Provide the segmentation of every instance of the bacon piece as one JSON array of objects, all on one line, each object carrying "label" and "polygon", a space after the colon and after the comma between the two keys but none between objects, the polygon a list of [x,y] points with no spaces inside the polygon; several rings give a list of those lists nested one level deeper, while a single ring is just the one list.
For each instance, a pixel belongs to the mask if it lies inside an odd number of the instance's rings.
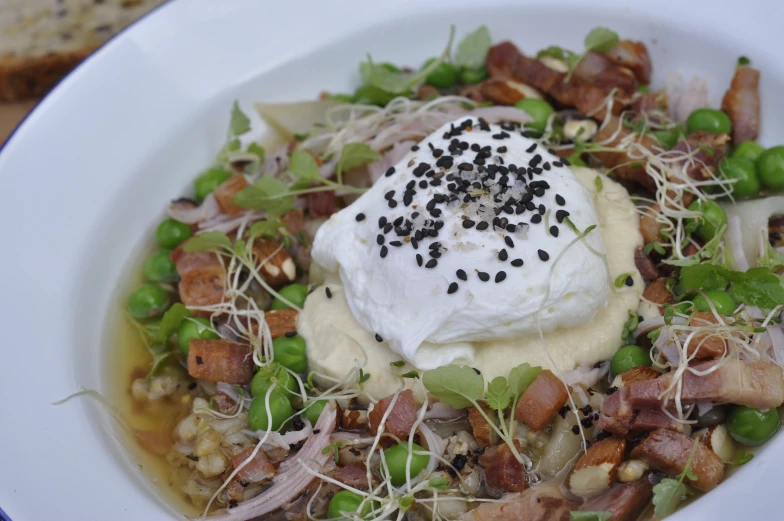
[{"label": "bacon piece", "polygon": [[[275,476],[276,470],[274,466],[263,449],[259,449],[255,456],[240,469],[235,478],[241,485],[246,486],[250,484],[260,483],[268,480]],[[232,466],[235,470],[246,461],[252,454],[254,447],[249,447],[231,457]]]},{"label": "bacon piece", "polygon": [[273,288],[277,288],[290,283],[296,279],[296,266],[291,256],[281,244],[276,241],[263,239],[258,239],[254,241],[252,249],[255,256],[255,261],[257,265],[263,263],[259,271],[263,279]]},{"label": "bacon piece", "polygon": [[368,488],[368,483],[366,467],[360,463],[350,463],[340,467],[336,467],[334,471],[330,474],[334,479],[344,484],[357,489],[364,490]]},{"label": "bacon piece", "polygon": [[644,432],[648,432],[660,429],[664,429],[671,430],[682,433],[684,432],[684,424],[677,422],[659,409],[641,409],[635,415],[630,427],[629,432],[633,434],[638,434]]},{"label": "bacon piece", "polygon": [[630,69],[638,81],[643,84],[650,83],[652,69],[652,65],[645,43],[628,40],[621,40],[614,48],[604,54],[604,56],[615,64]]},{"label": "bacon piece", "polygon": [[550,423],[568,398],[567,388],[561,380],[548,370],[543,370],[523,393],[515,409],[516,418],[534,430],[540,430]]},{"label": "bacon piece", "polygon": [[531,97],[537,98],[541,98],[541,94],[536,91],[531,87],[509,79],[501,77],[493,77],[482,82],[479,86],[483,100],[488,100],[501,105],[513,105],[523,99]]},{"label": "bacon piece", "polygon": [[[217,254],[213,252],[186,252],[180,249],[175,249],[171,255],[173,261],[175,262],[180,279],[178,286],[180,298],[187,307],[199,307],[217,304],[223,301],[226,284],[226,271]],[[210,316],[210,311],[192,310],[195,315]]]},{"label": "bacon piece", "polygon": [[242,174],[235,174],[215,188],[214,192],[214,196],[223,214],[236,215],[245,211],[245,209],[235,204],[233,200],[237,193],[250,185]]},{"label": "bacon piece", "polygon": [[514,73],[517,67],[517,62],[521,54],[513,43],[506,41],[493,46],[489,51],[487,56],[486,63],[487,70],[490,77],[515,77]]},{"label": "bacon piece", "polygon": [[639,366],[623,372],[619,375],[623,384],[626,385],[637,382],[652,380],[658,378],[662,374],[651,367],[645,366]]},{"label": "bacon piece", "polygon": [[668,279],[663,277],[657,279],[646,287],[643,293],[643,298],[660,305],[673,302],[673,296],[667,288],[666,285]]},{"label": "bacon piece", "polygon": [[625,437],[630,430],[634,417],[634,410],[629,401],[624,387],[607,396],[603,402],[601,407],[599,419],[597,425],[601,430],[609,432],[620,437]]},{"label": "bacon piece", "polygon": [[[479,445],[483,447],[497,442],[497,435],[485,418],[476,407],[471,407],[469,410],[468,419],[472,429],[474,437]],[[483,408],[485,414],[492,418],[491,414],[493,414],[490,408],[484,405],[480,404]]]},{"label": "bacon piece", "polygon": [[[416,421],[417,411],[414,401],[413,391],[408,389],[399,393],[396,401],[384,424],[384,431],[401,439],[408,439],[410,433]],[[394,398],[394,394],[382,399],[367,413],[371,431],[375,436],[377,434],[383,417],[389,408]]]},{"label": "bacon piece", "polygon": [[[651,192],[656,192],[656,186],[652,178],[646,173],[644,161],[630,157],[624,152],[600,151],[592,154],[607,167],[612,169],[614,174],[621,179],[638,183]],[[623,139],[632,134],[633,130],[625,127],[619,118],[613,117],[609,122],[598,130],[595,141],[603,143],[609,148],[618,147]],[[656,150],[661,148],[657,140],[647,133],[636,138],[639,145],[647,150]]]},{"label": "bacon piece", "polygon": [[218,412],[226,414],[232,411],[236,405],[235,401],[223,392],[219,392],[214,395],[214,401],[217,407]]},{"label": "bacon piece", "polygon": [[703,131],[696,131],[689,134],[675,145],[674,150],[690,153],[694,152],[691,159],[685,160],[686,174],[694,180],[705,180],[711,178],[727,152],[727,143],[730,137],[725,134],[715,134]]},{"label": "bacon piece", "polygon": [[647,244],[663,241],[661,230],[662,225],[656,221],[655,216],[661,211],[661,207],[657,204],[654,204],[640,217],[640,231],[643,238],[644,244],[649,245]]},{"label": "bacon piece", "polygon": [[428,101],[440,96],[440,92],[437,88],[430,85],[422,84],[417,89],[417,99],[424,101]]},{"label": "bacon piece", "polygon": [[307,202],[308,214],[310,218],[325,217],[329,217],[337,210],[336,205],[336,195],[334,190],[310,193],[304,196]]},{"label": "bacon piece", "polygon": [[[298,311],[290,308],[281,309],[266,311],[264,317],[270,330],[271,335],[273,339],[277,338],[291,332],[296,332],[296,324],[298,316]],[[257,323],[254,323],[254,327],[257,328]]]},{"label": "bacon piece", "polygon": [[559,485],[551,480],[527,489],[520,494],[510,494],[503,497],[504,501],[498,502],[481,502],[478,507],[463,514],[458,520],[462,521],[571,521],[571,516],[569,512],[577,508],[578,503],[564,497]]},{"label": "bacon piece", "polygon": [[[725,340],[710,333],[701,333],[692,338],[687,347],[687,354],[697,359],[707,359],[720,357],[725,353],[727,348]],[[712,312],[696,312],[692,318],[690,324],[694,326],[701,326],[718,324],[718,321]]]},{"label": "bacon piece", "polygon": [[587,500],[579,507],[579,511],[590,512],[612,512],[609,521],[636,521],[644,509],[648,506],[652,496],[653,485],[646,479],[639,479],[632,482],[619,485],[602,494]]},{"label": "bacon piece", "polygon": [[209,381],[243,385],[249,384],[253,376],[254,365],[250,351],[247,346],[225,340],[191,339],[187,363],[188,373],[195,378],[201,378]]},{"label": "bacon piece", "polygon": [[[677,476],[683,472],[694,446],[694,440],[685,435],[668,430],[661,429],[651,433],[638,445],[631,451],[631,457],[645,460],[653,469],[661,471],[673,476]],[[724,478],[724,465],[720,458],[710,449],[698,441],[690,467],[697,479],[693,482],[687,477],[686,482],[698,489],[705,491],[712,489]]]},{"label": "bacon piece", "polygon": [[306,227],[305,228],[304,212],[300,207],[289,211],[280,218],[281,222],[285,225],[286,230],[292,235],[295,235],[300,232],[305,231]]},{"label": "bacon piece", "polygon": [[644,281],[648,283],[658,278],[660,274],[654,263],[649,256],[644,253],[642,248],[637,248],[634,257],[636,267],[642,276]]},{"label": "bacon piece", "polygon": [[663,118],[668,113],[669,103],[667,94],[663,91],[654,91],[642,94],[635,98],[630,107],[631,112],[639,116],[646,116],[651,122],[661,122]]},{"label": "bacon piece", "polygon": [[[489,447],[479,458],[479,463],[485,470],[485,478],[488,489],[494,494],[513,492],[522,492],[525,488],[525,468],[516,458],[511,449],[505,442],[498,445]],[[520,451],[520,447],[515,440],[516,447]]]},{"label": "bacon piece", "polygon": [[721,107],[729,116],[732,123],[732,141],[737,144],[744,141],[757,139],[759,133],[760,117],[759,71],[749,67],[741,67],[736,70],[729,88],[723,98]]}]

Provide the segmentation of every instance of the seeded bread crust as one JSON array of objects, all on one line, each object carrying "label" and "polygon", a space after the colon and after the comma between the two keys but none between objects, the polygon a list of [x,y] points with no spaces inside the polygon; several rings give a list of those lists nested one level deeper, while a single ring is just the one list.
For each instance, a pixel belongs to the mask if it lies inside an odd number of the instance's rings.
[{"label": "seeded bread crust", "polygon": [[0,61],[0,100],[10,102],[43,96],[61,79],[94,50],[94,48],[82,50],[37,57],[26,58],[8,57]]}]

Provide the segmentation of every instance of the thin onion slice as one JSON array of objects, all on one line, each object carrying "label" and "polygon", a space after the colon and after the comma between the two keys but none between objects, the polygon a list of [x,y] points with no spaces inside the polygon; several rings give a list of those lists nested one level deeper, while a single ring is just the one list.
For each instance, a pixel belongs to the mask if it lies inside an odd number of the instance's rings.
[{"label": "thin onion slice", "polygon": [[204,200],[201,205],[191,208],[185,208],[180,204],[175,201],[168,207],[167,212],[169,216],[173,219],[186,224],[195,224],[210,220],[214,218],[220,214],[220,208],[213,194],[209,194]]}]

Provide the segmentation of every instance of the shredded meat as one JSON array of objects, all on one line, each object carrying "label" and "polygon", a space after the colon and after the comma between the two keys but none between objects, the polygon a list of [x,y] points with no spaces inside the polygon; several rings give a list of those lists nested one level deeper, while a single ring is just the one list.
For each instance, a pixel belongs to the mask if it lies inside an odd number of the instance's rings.
[{"label": "shredded meat", "polygon": [[629,483],[618,485],[607,491],[586,501],[580,506],[579,510],[587,512],[611,512],[612,516],[608,521],[636,521],[643,510],[647,507],[652,496],[652,490],[653,486],[648,480],[643,478]]},{"label": "shredded meat", "polygon": [[[384,424],[384,431],[393,435],[401,439],[408,439],[417,417],[417,410],[414,401],[413,391],[409,389],[399,393],[396,401]],[[387,412],[394,398],[394,394],[379,401],[368,414],[368,418],[372,434],[377,435],[383,417]]]},{"label": "shredded meat", "polygon": [[624,67],[632,71],[638,81],[642,84],[648,84],[651,78],[652,64],[646,47],[644,43],[628,40],[622,40],[612,49],[603,55],[608,59],[617,65]]},{"label": "shredded meat", "polygon": [[643,293],[643,297],[653,303],[660,305],[673,302],[673,297],[669,290],[666,288],[667,278],[662,278],[657,279],[646,287]]},{"label": "shredded meat", "polygon": [[235,174],[215,188],[214,192],[214,196],[223,214],[236,215],[246,210],[234,204],[233,200],[237,193],[250,185],[242,174]]},{"label": "shredded meat", "polygon": [[[226,284],[226,270],[215,252],[185,252],[180,249],[175,249],[171,255],[173,261],[175,262],[180,279],[178,287],[180,298],[187,308],[215,305],[223,301]],[[210,311],[191,310],[195,315],[210,316]]]},{"label": "shredded meat", "polygon": [[[621,179],[637,183],[652,192],[656,192],[656,186],[652,178],[645,172],[645,161],[630,157],[624,152],[602,151],[593,153],[595,157]],[[598,130],[595,140],[606,144],[607,148],[618,147],[623,139],[634,133],[632,129],[627,128],[622,124],[621,119],[613,117],[607,124]],[[656,150],[661,148],[657,140],[647,134],[637,136],[636,140],[641,147],[650,150]]]},{"label": "shredded meat", "polygon": [[666,429],[678,432],[684,432],[684,424],[677,422],[659,409],[642,409],[637,412],[632,421],[629,432],[633,434],[638,434],[642,432],[648,432],[660,429]]},{"label": "shredded meat", "polygon": [[648,245],[648,244],[662,241],[663,237],[661,231],[661,224],[655,220],[655,215],[660,213],[661,209],[658,204],[654,204],[640,217],[640,231],[643,238],[644,244]]},{"label": "shredded meat", "polygon": [[[683,472],[694,446],[694,440],[687,436],[673,431],[661,429],[653,432],[631,451],[631,457],[645,460],[653,469],[661,471],[673,476],[677,476]],[[690,467],[697,479],[692,481],[687,477],[686,482],[698,489],[706,491],[715,487],[724,478],[724,465],[721,459],[709,448],[698,441]]]},{"label": "shredded meat", "polygon": [[357,489],[364,490],[368,488],[368,483],[366,467],[360,463],[350,463],[343,466],[338,467],[337,466],[330,476],[344,484]]},{"label": "shredded meat", "polygon": [[729,116],[732,123],[732,139],[735,144],[745,141],[757,139],[759,133],[760,117],[759,71],[749,67],[741,67],[736,70],[729,88],[723,98],[721,107]]},{"label": "shredded meat", "polygon": [[[256,455],[240,469],[235,478],[241,485],[246,486],[250,484],[260,483],[268,480],[275,476],[276,470],[274,466],[263,449],[259,449]],[[249,447],[231,457],[232,467],[236,469],[251,456],[255,447]]]},{"label": "shredded meat", "polygon": [[[509,446],[505,443],[490,447],[480,456],[479,463],[485,470],[485,478],[488,490],[495,495],[500,495],[501,493],[522,492],[525,488],[525,470],[523,465],[517,460]],[[515,441],[518,451],[520,448],[517,441]]]},{"label": "shredded meat", "polygon": [[561,380],[548,370],[543,370],[523,393],[515,409],[516,418],[534,430],[540,430],[550,423],[568,398],[567,388]]},{"label": "shredded meat", "polygon": [[253,376],[254,366],[250,350],[247,346],[225,340],[191,339],[187,362],[188,372],[193,378],[201,378],[213,382],[222,382],[243,385],[249,384]]},{"label": "shredded meat", "polygon": [[654,263],[648,255],[645,255],[642,248],[637,248],[635,251],[635,265],[646,283],[656,280],[659,276],[659,273]]},{"label": "shredded meat", "polygon": [[715,134],[703,131],[696,131],[689,134],[675,145],[672,149],[693,154],[691,158],[684,161],[686,168],[686,174],[693,179],[700,181],[711,178],[727,152],[729,136],[725,134]]},{"label": "shredded meat", "polygon": [[336,196],[335,191],[323,191],[305,195],[308,207],[308,214],[311,218],[324,217],[328,217],[334,213],[337,209],[336,202]]},{"label": "shredded meat", "polygon": [[[476,407],[471,407],[469,410],[468,419],[472,429],[474,437],[480,446],[485,446],[493,444],[497,442],[497,436],[485,418]],[[483,404],[479,405],[483,407],[485,414],[492,418],[492,410]]]},{"label": "shredded meat", "polygon": [[503,497],[504,501],[493,503],[479,503],[478,507],[462,515],[459,521],[571,521],[570,511],[577,508],[578,503],[564,497],[557,483],[549,481],[530,488],[519,494],[510,494]]}]

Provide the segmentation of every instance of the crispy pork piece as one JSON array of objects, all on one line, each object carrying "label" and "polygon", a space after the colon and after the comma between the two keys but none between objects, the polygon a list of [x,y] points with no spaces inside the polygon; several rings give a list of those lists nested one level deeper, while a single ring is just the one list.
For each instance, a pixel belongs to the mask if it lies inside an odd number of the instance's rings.
[{"label": "crispy pork piece", "polygon": [[736,70],[729,88],[723,98],[721,107],[729,116],[732,123],[732,139],[735,144],[756,139],[759,133],[760,117],[759,71],[749,67],[741,67]]}]

